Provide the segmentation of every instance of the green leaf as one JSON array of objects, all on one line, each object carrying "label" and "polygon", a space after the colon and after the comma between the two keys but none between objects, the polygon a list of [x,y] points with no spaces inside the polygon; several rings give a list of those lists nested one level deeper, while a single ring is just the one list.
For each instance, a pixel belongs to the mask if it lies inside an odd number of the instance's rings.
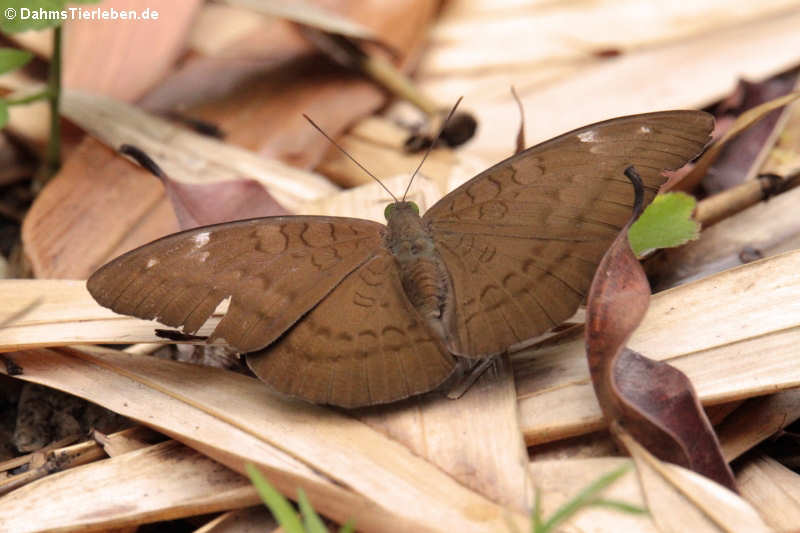
[{"label": "green leaf", "polygon": [[352,520],[348,520],[344,525],[340,527],[339,532],[340,533],[354,533],[355,528],[354,523]]},{"label": "green leaf", "polygon": [[692,196],[679,192],[673,192],[656,196],[655,200],[648,206],[640,217],[631,227],[629,231],[629,240],[634,253],[639,256],[650,250],[661,248],[676,247],[699,237],[700,224],[691,218],[697,202]]},{"label": "green leaf", "polygon": [[328,530],[319,516],[312,507],[305,493],[301,487],[298,491],[298,505],[303,519],[303,523],[306,533],[328,533]]},{"label": "green leaf", "polygon": [[8,107],[6,101],[0,98],[0,128],[3,128],[9,119]]},{"label": "green leaf", "polygon": [[14,70],[23,66],[31,60],[33,56],[30,52],[24,50],[20,50],[12,48],[0,48],[0,74],[2,74]]},{"label": "green leaf", "polygon": [[249,463],[245,465],[246,471],[260,496],[272,513],[275,518],[286,533],[305,533],[303,526],[294,508],[284,496],[273,487],[253,464]]}]

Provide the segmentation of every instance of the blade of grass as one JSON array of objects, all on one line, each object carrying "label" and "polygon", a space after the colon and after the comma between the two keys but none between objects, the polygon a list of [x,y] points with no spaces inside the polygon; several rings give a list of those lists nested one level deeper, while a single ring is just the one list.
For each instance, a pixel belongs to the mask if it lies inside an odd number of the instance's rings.
[{"label": "blade of grass", "polygon": [[307,533],[328,533],[328,529],[314,509],[311,504],[302,488],[298,489],[298,505],[303,519],[304,531]]},{"label": "blade of grass", "polygon": [[641,507],[617,500],[598,499],[592,501],[589,505],[596,507],[602,507],[614,509],[632,514],[644,514],[648,512],[646,508]]},{"label": "blade of grass", "polygon": [[[534,529],[534,533],[548,533],[554,530],[556,526],[567,520],[582,508],[593,504],[594,501],[603,501],[595,499],[599,492],[600,492],[612,484],[630,469],[630,465],[626,465],[602,476],[586,487],[571,500],[556,510],[554,514],[540,527]],[[534,524],[536,520],[534,516]]]},{"label": "blade of grass", "polygon": [[253,464],[248,463],[245,467],[249,477],[264,502],[269,508],[275,518],[284,530],[288,533],[304,533],[305,531],[301,522],[294,508],[282,494],[273,487]]}]

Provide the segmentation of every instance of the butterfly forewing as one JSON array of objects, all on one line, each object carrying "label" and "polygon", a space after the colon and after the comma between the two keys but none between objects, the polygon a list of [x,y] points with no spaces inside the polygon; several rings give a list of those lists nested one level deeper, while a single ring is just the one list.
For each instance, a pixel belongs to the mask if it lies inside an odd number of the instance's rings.
[{"label": "butterfly forewing", "polygon": [[431,390],[448,377],[454,368],[454,361],[441,342],[430,332],[417,312],[405,296],[395,261],[386,249],[351,274],[317,306],[272,346],[261,352],[248,354],[248,364],[259,377],[280,392],[319,403],[353,407],[390,402]]},{"label": "butterfly forewing", "polygon": [[663,182],[662,170],[679,168],[702,150],[714,125],[712,116],[697,111],[673,111],[624,117],[584,127],[531,148],[487,170],[441,199],[423,217],[451,277],[456,330],[448,332],[447,345],[453,353],[468,357],[481,357],[499,353],[515,344],[538,335],[572,315],[584,297],[602,255],[630,215],[634,195],[623,171],[632,164],[642,176],[648,202]]},{"label": "butterfly forewing", "polygon": [[260,349],[272,342],[351,273],[381,249],[384,226],[367,220],[330,217],[295,216],[254,219],[208,226],[171,235],[123,255],[96,271],[88,280],[88,290],[99,303],[117,312],[147,319],[154,319],[171,326],[182,326],[187,333],[194,333],[211,315],[222,300],[231,297],[228,311],[213,333],[212,340],[220,340],[243,352]]}]

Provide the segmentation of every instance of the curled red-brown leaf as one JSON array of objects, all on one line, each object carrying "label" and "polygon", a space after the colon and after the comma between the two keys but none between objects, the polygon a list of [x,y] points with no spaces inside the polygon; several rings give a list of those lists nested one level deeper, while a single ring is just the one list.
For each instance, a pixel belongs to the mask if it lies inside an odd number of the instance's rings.
[{"label": "curled red-brown leaf", "polygon": [[651,360],[625,347],[625,343],[644,317],[649,303],[650,289],[648,281],[628,242],[628,229],[642,210],[642,183],[634,170],[630,168],[625,172],[637,191],[633,215],[605,255],[598,268],[588,295],[586,346],[592,380],[601,408],[612,429],[622,427],[652,453],[661,459],[689,468],[735,491],[734,478],[722,455],[717,438],[698,400],[690,381],[682,372],[665,363]]}]

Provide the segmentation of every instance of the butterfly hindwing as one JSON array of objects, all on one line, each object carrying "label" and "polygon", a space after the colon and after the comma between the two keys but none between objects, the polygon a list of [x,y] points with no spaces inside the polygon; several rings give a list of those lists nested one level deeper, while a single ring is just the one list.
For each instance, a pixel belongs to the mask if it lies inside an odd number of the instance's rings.
[{"label": "butterfly hindwing", "polygon": [[395,260],[387,250],[383,250],[348,276],[312,310],[274,344],[265,350],[247,355],[248,365],[264,381],[282,393],[303,398],[316,403],[353,407],[390,402],[431,390],[440,384],[452,373],[455,362],[440,340],[428,330],[423,320],[405,296]]},{"label": "butterfly hindwing", "polygon": [[454,354],[470,357],[482,357],[502,352],[517,343],[536,336],[573,315],[588,290],[597,263],[631,214],[633,191],[623,172],[632,164],[643,178],[647,202],[651,200],[664,180],[662,170],[679,168],[702,150],[714,125],[712,116],[698,111],[671,111],[618,118],[581,128],[531,148],[488,169],[441,199],[423,217],[450,275],[453,290],[454,330],[448,333],[447,346]]}]

